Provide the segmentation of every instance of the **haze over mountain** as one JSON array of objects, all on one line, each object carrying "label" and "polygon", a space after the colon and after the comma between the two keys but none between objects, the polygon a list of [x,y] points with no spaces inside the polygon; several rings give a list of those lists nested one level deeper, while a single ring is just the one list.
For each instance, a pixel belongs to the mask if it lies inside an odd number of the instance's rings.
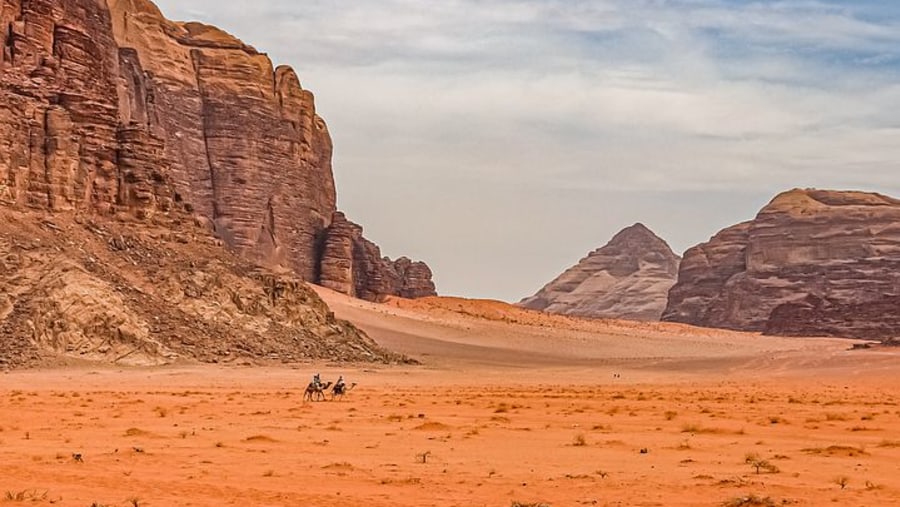
[{"label": "haze over mountain", "polygon": [[585,317],[651,321],[659,320],[666,306],[669,289],[674,285],[680,260],[664,241],[642,224],[636,224],[619,232],[607,245],[594,251],[543,288],[535,295],[522,301],[518,304],[526,308],[561,314]]}]

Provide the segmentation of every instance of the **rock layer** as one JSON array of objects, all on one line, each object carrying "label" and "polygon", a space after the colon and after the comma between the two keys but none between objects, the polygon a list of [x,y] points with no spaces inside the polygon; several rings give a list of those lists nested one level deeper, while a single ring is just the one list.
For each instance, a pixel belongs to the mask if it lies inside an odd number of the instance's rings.
[{"label": "rock layer", "polygon": [[614,318],[644,321],[659,321],[666,304],[667,293],[675,282],[680,259],[665,242],[642,224],[636,224],[618,233],[607,245],[596,250],[542,289],[535,295],[520,302],[520,306],[551,313],[598,318]]},{"label": "rock layer", "polygon": [[427,265],[404,258],[393,261],[386,257],[382,257],[378,246],[364,238],[362,227],[349,221],[342,213],[337,213],[330,228],[326,231],[320,277],[320,285],[358,298],[379,301],[390,295],[394,295],[406,298],[418,298],[436,295],[432,274]]},{"label": "rock layer", "polygon": [[[336,196],[331,164],[332,144],[326,124],[316,113],[313,95],[302,88],[295,72],[287,67],[274,68],[267,56],[217,28],[197,23],[172,23],[148,0],[0,0],[0,132],[0,199],[17,206],[57,211],[76,210],[105,214],[128,213],[144,218],[178,205],[205,218],[228,247],[265,266],[288,266],[307,281],[317,282],[322,268],[323,241],[336,211]],[[369,298],[415,293],[422,270],[411,272],[412,279],[388,277],[356,283],[373,289],[359,293]],[[355,270],[362,276],[371,271],[363,265]]]},{"label": "rock layer", "polygon": [[89,0],[1,0],[0,5],[0,37],[4,41],[0,61],[0,130],[3,140],[0,144],[0,198],[8,204],[55,211],[87,209],[105,213],[136,211],[142,214],[170,207],[173,194],[168,177],[169,161],[162,153],[163,141],[147,129],[138,128],[121,118],[128,116],[127,104],[120,104],[121,77],[128,67],[121,62],[119,50],[112,36],[109,11],[103,4]]},{"label": "rock layer", "polygon": [[779,195],[751,221],[724,230],[708,242],[686,251],[676,285],[671,290],[663,320],[706,326],[804,336],[821,335],[887,339],[900,333],[896,324],[900,315],[900,200],[872,193],[811,190],[793,190]]}]

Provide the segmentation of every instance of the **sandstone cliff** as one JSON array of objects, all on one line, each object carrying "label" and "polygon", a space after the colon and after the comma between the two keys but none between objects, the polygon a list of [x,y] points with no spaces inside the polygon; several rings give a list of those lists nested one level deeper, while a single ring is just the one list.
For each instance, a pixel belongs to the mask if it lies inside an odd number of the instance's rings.
[{"label": "sandstone cliff", "polygon": [[380,301],[390,294],[406,298],[419,298],[437,295],[432,280],[432,273],[426,264],[403,258],[394,261],[381,255],[379,247],[363,237],[362,227],[349,221],[342,213],[337,213],[332,224],[326,231],[320,278],[320,285],[358,298],[376,301]]},{"label": "sandstone cliff", "polygon": [[900,308],[900,201],[879,194],[812,190],[794,190],[779,195],[751,221],[724,230],[708,242],[686,251],[676,286],[672,288],[663,320],[706,326],[805,336],[824,335],[870,338],[886,338],[899,335]]},{"label": "sandstone cliff", "polygon": [[621,231],[605,246],[596,250],[542,289],[535,295],[522,301],[519,305],[527,308],[560,314],[599,318],[614,318],[645,321],[659,320],[666,305],[668,291],[675,282],[680,259],[665,242],[642,224],[637,224]]},{"label": "sandstone cliff", "polygon": [[[170,22],[147,0],[0,0],[0,132],[0,197],[13,206],[56,211],[81,210],[107,215],[126,214],[145,218],[177,206],[200,215],[229,248],[262,265],[291,267],[305,281],[318,282],[321,270],[324,240],[337,208],[331,163],[332,145],[326,124],[316,113],[313,95],[302,88],[295,72],[287,67],[274,68],[268,57],[221,30],[203,24]],[[382,290],[360,293],[371,298],[410,293],[405,286],[420,284],[379,271],[379,265],[354,268],[361,275],[381,278],[357,283]]]}]

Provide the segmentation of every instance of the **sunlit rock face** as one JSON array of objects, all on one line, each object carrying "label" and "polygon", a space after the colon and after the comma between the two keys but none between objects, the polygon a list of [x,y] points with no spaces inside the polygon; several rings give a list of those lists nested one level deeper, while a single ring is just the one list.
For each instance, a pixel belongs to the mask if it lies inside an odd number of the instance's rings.
[{"label": "sunlit rock face", "polygon": [[522,301],[520,305],[527,308],[560,314],[596,318],[615,318],[645,321],[659,321],[666,304],[668,291],[675,282],[680,259],[665,242],[642,224],[636,224],[618,233],[607,245],[594,251],[531,297]]},{"label": "sunlit rock face", "polygon": [[[303,89],[295,72],[287,67],[274,68],[268,56],[217,28],[197,23],[178,23],[167,20],[151,1],[135,0],[0,0],[0,130],[0,199],[15,206],[54,211],[73,210],[115,215],[122,212],[146,219],[177,204],[202,217],[229,248],[262,265],[289,267],[306,281],[319,282],[325,238],[337,210],[332,165],[332,144],[326,124],[316,113],[313,94]],[[421,282],[401,278],[395,283],[363,283],[384,290],[366,297],[418,293],[403,288]],[[425,271],[417,269],[410,276],[421,277]]]},{"label": "sunlit rock face", "polygon": [[900,317],[900,201],[880,194],[799,189],[783,193],[762,209],[754,220],[724,230],[707,242],[685,252],[677,283],[671,290],[663,320],[706,326],[803,336],[822,335],[874,338],[897,337]]}]

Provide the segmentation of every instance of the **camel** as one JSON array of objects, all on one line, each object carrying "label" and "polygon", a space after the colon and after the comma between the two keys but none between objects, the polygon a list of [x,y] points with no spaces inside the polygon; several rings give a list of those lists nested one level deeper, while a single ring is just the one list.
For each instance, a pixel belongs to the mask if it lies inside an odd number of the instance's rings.
[{"label": "camel", "polygon": [[335,385],[331,393],[331,400],[333,401],[337,398],[342,399],[344,394],[350,392],[353,388],[357,386],[357,383],[352,383],[348,386],[344,385],[341,386]]},{"label": "camel", "polygon": [[330,381],[323,384],[317,385],[311,382],[307,387],[303,396],[303,401],[313,401],[313,395],[317,396],[316,397],[316,401],[321,401],[325,400],[325,391],[334,383]]}]

